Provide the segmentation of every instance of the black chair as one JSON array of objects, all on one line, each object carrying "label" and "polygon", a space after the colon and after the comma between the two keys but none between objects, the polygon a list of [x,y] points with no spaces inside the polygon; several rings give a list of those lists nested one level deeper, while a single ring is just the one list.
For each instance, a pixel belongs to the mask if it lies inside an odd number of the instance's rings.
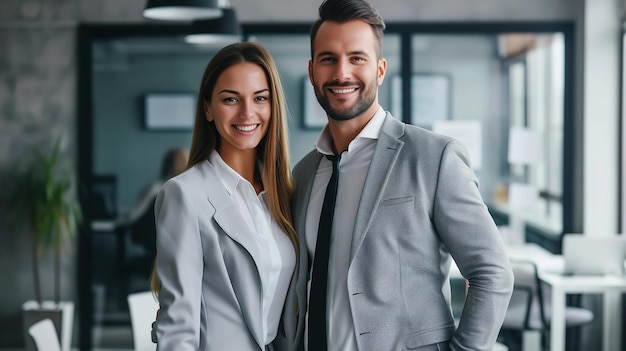
[{"label": "black chair", "polygon": [[[143,291],[149,289],[149,281],[156,253],[156,229],[154,211],[154,199],[152,205],[147,207],[141,215],[132,222],[121,225],[117,228],[119,240],[123,240],[127,244],[123,253],[123,260],[120,266],[120,273],[123,279],[124,296],[132,292]],[[134,289],[132,284],[135,280],[140,284]]]},{"label": "black chair", "polygon": [[[548,333],[550,329],[551,311],[550,287],[539,279],[536,265],[531,261],[511,260],[515,282],[512,296],[501,331],[508,332],[517,332],[524,339],[523,335],[527,332],[540,332],[540,345],[522,345],[522,350],[541,350],[545,348]],[[595,317],[592,311],[582,308],[567,306],[565,312],[565,318],[566,328],[579,327],[591,323]]]},{"label": "black chair", "polygon": [[92,220],[113,220],[117,218],[117,200],[116,196],[117,188],[117,179],[116,175],[110,174],[98,174],[92,176],[91,186],[85,195],[87,197],[84,202],[87,216]]},{"label": "black chair", "polygon": [[129,233],[129,237],[133,243],[145,250],[145,255],[154,260],[156,253],[156,229],[154,211],[154,199],[152,203],[137,220],[129,224],[127,229]]}]

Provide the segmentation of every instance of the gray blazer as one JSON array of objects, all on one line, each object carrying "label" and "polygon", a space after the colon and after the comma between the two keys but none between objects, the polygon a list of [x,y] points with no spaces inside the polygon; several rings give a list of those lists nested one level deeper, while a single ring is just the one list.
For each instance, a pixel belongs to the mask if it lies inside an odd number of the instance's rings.
[{"label": "gray blazer", "polygon": [[[479,193],[476,179],[470,167],[466,151],[453,139],[402,123],[387,114],[367,175],[357,214],[351,250],[348,277],[348,290],[354,292],[349,298],[359,350],[384,351],[395,350],[437,350],[448,343],[450,350],[491,350],[500,329],[513,288],[513,276],[508,257],[497,229]],[[311,189],[321,155],[314,150],[302,159],[294,169],[295,191],[292,203],[296,229],[300,236],[300,244],[304,242],[305,218]],[[455,327],[450,305],[449,270],[452,256],[470,285],[459,327]],[[306,289],[311,259],[303,243],[300,249],[299,277],[293,298],[298,298],[300,312],[306,309]],[[285,313],[284,333],[294,349],[303,350],[304,313],[299,313],[296,323],[289,319],[296,314],[291,311]]]},{"label": "gray blazer", "polygon": [[242,216],[219,181],[214,168],[209,162],[205,161],[167,182],[158,196],[155,205],[157,228],[157,270],[162,286],[159,297],[160,315],[155,326],[159,350],[264,350],[262,331],[261,283],[255,260],[259,255],[257,247],[251,240],[252,235]]}]

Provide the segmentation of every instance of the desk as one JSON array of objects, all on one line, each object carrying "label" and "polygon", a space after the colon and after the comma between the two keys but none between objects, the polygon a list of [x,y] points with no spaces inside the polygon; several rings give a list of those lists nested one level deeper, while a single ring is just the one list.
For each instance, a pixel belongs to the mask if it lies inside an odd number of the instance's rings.
[{"label": "desk", "polygon": [[626,290],[626,277],[610,276],[564,276],[558,273],[563,271],[563,257],[559,255],[554,255],[535,244],[527,244],[519,246],[511,246],[507,248],[511,258],[531,260],[537,265],[539,278],[551,287],[552,309],[550,331],[550,351],[557,351],[565,350],[565,310],[567,294],[590,293],[601,293],[603,297],[603,351],[610,351],[621,350],[622,318],[622,295]]}]

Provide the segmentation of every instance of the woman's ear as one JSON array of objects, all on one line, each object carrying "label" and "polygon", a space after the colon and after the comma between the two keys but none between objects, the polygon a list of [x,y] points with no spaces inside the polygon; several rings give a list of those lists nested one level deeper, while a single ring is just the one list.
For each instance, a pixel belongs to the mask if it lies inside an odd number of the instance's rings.
[{"label": "woman's ear", "polygon": [[213,120],[213,118],[210,112],[210,108],[209,104],[205,101],[204,100],[203,105],[204,109],[205,117],[208,122],[212,122]]}]

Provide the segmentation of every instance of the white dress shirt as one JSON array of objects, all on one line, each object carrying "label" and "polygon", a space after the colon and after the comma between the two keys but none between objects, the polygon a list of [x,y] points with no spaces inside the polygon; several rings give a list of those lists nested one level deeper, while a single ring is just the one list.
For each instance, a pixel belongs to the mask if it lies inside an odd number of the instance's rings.
[{"label": "white dress shirt", "polygon": [[[347,150],[342,153],[339,165],[339,182],[332,229],[329,257],[329,272],[327,307],[327,325],[328,351],[344,351],[357,350],[356,339],[350,306],[347,284],[347,277],[350,253],[355,221],[360,198],[367,173],[382,126],[386,113],[380,106],[378,110],[370,121],[348,146]],[[306,216],[306,244],[312,258],[314,254],[321,211],[326,189],[332,173],[332,162],[324,157],[321,161],[315,176]],[[320,153],[333,155],[330,132],[326,126],[316,142],[315,147]],[[309,338],[307,325],[305,338]]]},{"label": "white dress shirt", "polygon": [[255,262],[262,282],[262,298],[263,334],[265,338],[265,345],[271,343],[277,335],[277,331],[289,283],[295,267],[295,250],[290,240],[274,220],[269,211],[267,204],[267,199],[265,190],[258,195],[252,185],[223,161],[215,150],[209,157],[209,161],[216,169],[223,185],[231,196],[236,206],[250,228],[258,234],[253,238],[257,245],[261,260]]}]

